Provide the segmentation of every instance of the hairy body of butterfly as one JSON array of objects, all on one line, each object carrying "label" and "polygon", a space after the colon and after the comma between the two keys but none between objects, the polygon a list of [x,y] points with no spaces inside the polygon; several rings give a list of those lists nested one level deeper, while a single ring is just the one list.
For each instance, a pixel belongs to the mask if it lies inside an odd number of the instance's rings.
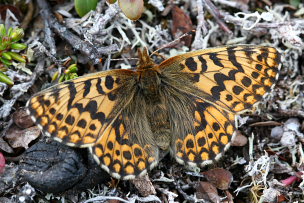
[{"label": "hairy body of butterfly", "polygon": [[159,160],[160,152],[166,152],[170,151],[179,163],[194,166],[203,166],[217,160],[229,146],[235,130],[234,119],[236,114],[250,108],[262,98],[273,86],[278,75],[280,59],[279,54],[275,48],[249,45],[238,45],[194,51],[170,58],[158,65],[153,62],[146,50],[139,52],[139,64],[135,70],[113,70],[92,74],[59,84],[41,92],[30,99],[28,103],[28,113],[45,134],[69,146],[84,147],[89,147],[96,161],[108,172],[114,177],[120,179],[132,179],[144,175],[148,170],[156,166]]}]

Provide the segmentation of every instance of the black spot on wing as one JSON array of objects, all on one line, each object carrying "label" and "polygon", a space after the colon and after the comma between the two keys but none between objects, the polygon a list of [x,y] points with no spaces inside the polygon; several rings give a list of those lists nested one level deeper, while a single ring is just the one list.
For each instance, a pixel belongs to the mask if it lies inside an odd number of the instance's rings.
[{"label": "black spot on wing", "polygon": [[206,143],[206,139],[203,137],[199,138],[197,141],[199,146],[201,147],[205,145]]},{"label": "black spot on wing", "polygon": [[98,93],[104,95],[105,93],[101,85],[102,81],[101,78],[98,78],[96,85],[96,90],[97,88]]},{"label": "black spot on wing", "polygon": [[109,92],[108,95],[107,95],[110,101],[115,101],[117,97],[115,93]]},{"label": "black spot on wing", "polygon": [[252,72],[251,75],[254,79],[256,79],[261,75],[257,72]]},{"label": "black spot on wing", "polygon": [[198,58],[202,65],[202,68],[201,73],[202,73],[206,72],[208,68],[207,63],[207,61],[200,55],[199,54]]},{"label": "black spot on wing", "polygon": [[69,81],[65,83],[68,87],[69,91],[70,97],[68,101],[68,109],[71,109],[72,105],[73,102],[77,93],[77,91],[75,87],[75,84],[71,81]]},{"label": "black spot on wing", "polygon": [[220,93],[225,90],[225,87],[217,86],[216,86],[212,88],[211,91],[212,96],[215,100],[219,100],[220,98]]},{"label": "black spot on wing", "polygon": [[249,87],[252,83],[251,79],[246,76],[244,76],[242,80],[241,79],[241,83],[246,87]]},{"label": "black spot on wing", "polygon": [[234,86],[232,89],[233,93],[237,95],[239,95],[244,89],[242,87],[238,86]]},{"label": "black spot on wing", "polygon": [[112,76],[106,76],[105,80],[105,84],[106,88],[110,90],[113,89],[114,85],[114,80]]},{"label": "black spot on wing", "polygon": [[188,58],[185,60],[185,64],[190,71],[196,71],[197,69],[197,63],[195,62],[193,57],[189,57],[191,58]]},{"label": "black spot on wing", "polygon": [[127,160],[131,160],[132,158],[132,156],[130,152],[128,151],[123,151],[123,157]]},{"label": "black spot on wing", "polygon": [[188,141],[187,139],[186,146],[188,148],[193,148],[194,146],[193,140],[189,139]]},{"label": "black spot on wing", "polygon": [[90,92],[91,84],[91,80],[87,80],[83,83],[85,84],[84,87],[83,97],[85,98]]},{"label": "black spot on wing", "polygon": [[137,158],[138,157],[142,156],[142,150],[138,148],[135,148],[134,150],[134,154]]},{"label": "black spot on wing", "polygon": [[49,100],[45,100],[43,104],[47,106],[47,107],[50,106],[50,101]]},{"label": "black spot on wing", "polygon": [[65,124],[66,123],[70,125],[73,125],[75,121],[75,117],[71,115],[68,115],[65,120]]},{"label": "black spot on wing", "polygon": [[56,115],[56,119],[60,121],[63,119],[63,114],[59,113]]},{"label": "black spot on wing", "polygon": [[85,119],[82,119],[78,121],[77,126],[83,128],[84,129],[86,127],[87,123]]},{"label": "black spot on wing", "polygon": [[95,114],[97,111],[97,102],[94,100],[92,100],[85,106],[84,111],[85,111],[89,112],[91,116]]},{"label": "black spot on wing", "polygon": [[111,150],[113,149],[114,145],[112,141],[108,141],[107,146],[108,149]]},{"label": "black spot on wing", "polygon": [[220,127],[218,123],[214,122],[212,125],[212,128],[216,131],[220,130]]},{"label": "black spot on wing", "polygon": [[215,53],[209,53],[209,57],[213,62],[215,65],[222,67],[224,67],[224,66],[221,62],[221,60],[216,56],[219,54]]},{"label": "black spot on wing", "polygon": [[261,71],[263,66],[260,64],[256,64],[256,67],[255,68],[259,71]]},{"label": "black spot on wing", "polygon": [[91,124],[89,127],[90,130],[95,131],[96,129],[96,125],[95,124]]},{"label": "black spot on wing", "polygon": [[233,98],[232,95],[228,94],[226,96],[226,100],[228,101],[232,101]]},{"label": "black spot on wing", "polygon": [[53,115],[57,112],[56,111],[54,108],[50,108],[49,112]]},{"label": "black spot on wing", "polygon": [[238,62],[235,54],[236,51],[233,49],[236,47],[228,47],[227,50],[228,54],[228,58],[232,64],[236,67],[237,67],[237,68],[240,72],[244,72],[242,65]]}]

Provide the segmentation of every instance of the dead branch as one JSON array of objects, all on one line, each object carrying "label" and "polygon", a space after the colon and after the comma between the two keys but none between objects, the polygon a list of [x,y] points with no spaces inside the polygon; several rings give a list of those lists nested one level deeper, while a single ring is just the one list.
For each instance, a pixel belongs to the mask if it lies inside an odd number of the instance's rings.
[{"label": "dead branch", "polygon": [[221,18],[222,18],[221,12],[216,7],[210,0],[202,0],[203,2],[203,4],[210,13],[214,18],[221,28],[226,32],[230,34],[232,33],[232,32],[222,20]]},{"label": "dead branch", "polygon": [[58,35],[69,43],[74,49],[78,50],[84,54],[88,56],[88,57],[94,64],[98,64],[100,59],[103,54],[109,54],[109,53],[117,51],[118,49],[117,45],[112,45],[105,47],[101,47],[97,48],[91,44],[88,43],[82,40],[77,36],[67,29],[64,25],[60,24],[52,13],[50,8],[48,4],[45,0],[39,0],[41,1],[37,1],[38,6],[40,9],[41,16],[47,21],[48,21],[50,26]]},{"label": "dead branch", "polygon": [[24,29],[25,29],[29,26],[28,25],[32,19],[34,12],[34,6],[32,0],[30,0],[28,4],[27,12],[24,18],[23,19],[20,27]]}]

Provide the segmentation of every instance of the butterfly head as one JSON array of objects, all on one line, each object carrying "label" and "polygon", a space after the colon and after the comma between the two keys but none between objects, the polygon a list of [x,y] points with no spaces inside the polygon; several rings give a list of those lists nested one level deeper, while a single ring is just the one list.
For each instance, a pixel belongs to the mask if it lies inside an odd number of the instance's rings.
[{"label": "butterfly head", "polygon": [[143,49],[138,48],[138,54],[139,60],[137,66],[137,70],[142,70],[149,69],[155,66],[156,65],[155,63],[149,55],[148,50],[145,46]]}]

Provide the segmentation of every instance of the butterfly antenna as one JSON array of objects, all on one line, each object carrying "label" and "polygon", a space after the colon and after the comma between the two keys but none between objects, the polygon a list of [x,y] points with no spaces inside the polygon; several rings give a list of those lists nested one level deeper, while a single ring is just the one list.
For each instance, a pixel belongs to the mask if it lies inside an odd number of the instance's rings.
[{"label": "butterfly antenna", "polygon": [[117,61],[130,60],[138,60],[138,58],[128,58],[122,59],[124,58],[121,58],[117,59],[109,59],[112,61]]},{"label": "butterfly antenna", "polygon": [[195,30],[192,30],[190,31],[186,33],[185,33],[176,39],[161,47],[150,54],[150,57],[161,50],[162,49],[166,48],[174,44],[181,39],[187,36],[195,34]]}]

